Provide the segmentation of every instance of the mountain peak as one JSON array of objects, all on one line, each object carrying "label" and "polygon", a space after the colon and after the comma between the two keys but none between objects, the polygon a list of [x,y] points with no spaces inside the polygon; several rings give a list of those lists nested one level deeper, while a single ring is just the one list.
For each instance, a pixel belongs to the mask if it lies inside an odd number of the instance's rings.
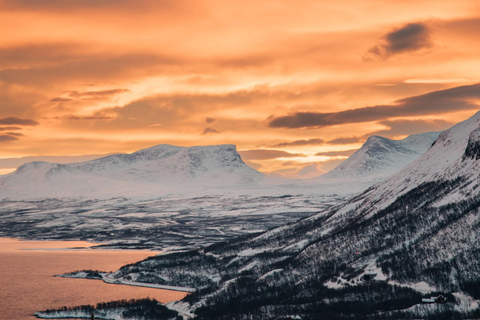
[{"label": "mountain peak", "polygon": [[427,151],[438,136],[440,132],[429,132],[427,133],[411,135],[401,140],[393,140],[383,137],[374,135],[369,137],[362,147],[351,156],[331,171],[323,175],[322,178],[336,178],[353,177],[365,179],[382,179],[396,172],[410,163],[419,157],[426,151]]},{"label": "mountain peak", "polygon": [[69,164],[56,164],[45,162],[33,162],[24,164],[14,173],[0,177],[0,190],[3,197],[29,194],[27,195],[37,197],[52,197],[73,196],[98,197],[97,191],[101,190],[111,196],[127,196],[141,193],[159,195],[175,191],[200,190],[207,188],[250,184],[262,181],[266,177],[245,164],[236,150],[236,146],[231,144],[207,146],[181,147],[163,144],[148,148],[129,154],[116,154],[88,161]]}]

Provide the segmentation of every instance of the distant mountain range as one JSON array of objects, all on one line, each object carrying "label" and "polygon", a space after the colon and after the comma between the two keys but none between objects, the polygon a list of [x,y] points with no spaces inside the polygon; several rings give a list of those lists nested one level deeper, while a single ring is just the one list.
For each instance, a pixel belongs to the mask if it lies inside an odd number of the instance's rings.
[{"label": "distant mountain range", "polygon": [[[142,197],[146,198],[203,191],[213,188],[212,193],[221,193],[227,190],[242,189],[242,193],[261,194],[289,194],[293,192],[302,192],[322,194],[352,194],[359,192],[394,173],[417,158],[427,150],[439,133],[427,133],[410,136],[398,141],[376,136],[370,137],[361,149],[333,170],[321,177],[309,180],[292,182],[287,179],[271,178],[249,167],[243,162],[234,145],[203,146],[187,148],[169,145],[159,145],[129,154],[115,154],[84,162],[64,164],[36,161],[27,163],[21,166],[14,172],[0,177],[0,198],[9,199],[76,198]],[[348,189],[341,184],[348,184]]]},{"label": "distant mountain range", "polygon": [[[342,204],[291,224],[254,236],[239,238],[197,250],[177,252],[155,257],[120,269],[116,276],[141,281],[200,288],[200,292],[176,306],[196,313],[198,319],[281,319],[291,315],[299,315],[303,319],[396,319],[433,318],[437,319],[478,318],[480,292],[480,112],[472,117],[443,132],[425,154],[392,176]],[[422,295],[444,294],[450,303],[438,306],[426,306],[421,304]]]},{"label": "distant mountain range", "polygon": [[14,172],[0,177],[0,193],[2,198],[33,198],[90,197],[150,195],[157,196],[175,192],[183,192],[193,189],[213,187],[235,186],[260,182],[265,179],[264,175],[249,167],[243,162],[234,145],[224,145],[186,148],[168,145],[160,145],[128,154],[116,154],[89,161],[69,164],[58,164],[38,161],[27,163],[21,166]]}]

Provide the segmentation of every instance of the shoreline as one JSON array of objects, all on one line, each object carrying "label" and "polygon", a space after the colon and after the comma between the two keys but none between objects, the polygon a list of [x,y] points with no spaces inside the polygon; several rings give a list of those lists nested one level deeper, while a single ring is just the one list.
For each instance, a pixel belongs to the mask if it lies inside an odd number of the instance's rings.
[{"label": "shoreline", "polygon": [[153,288],[156,289],[160,289],[184,292],[193,293],[197,292],[195,288],[184,287],[158,284],[139,282],[132,281],[116,278],[113,277],[113,273],[99,272],[102,278],[101,279],[97,278],[88,277],[81,273],[85,273],[83,270],[78,272],[69,274],[57,275],[57,277],[94,280],[100,280],[108,284],[124,285]]}]

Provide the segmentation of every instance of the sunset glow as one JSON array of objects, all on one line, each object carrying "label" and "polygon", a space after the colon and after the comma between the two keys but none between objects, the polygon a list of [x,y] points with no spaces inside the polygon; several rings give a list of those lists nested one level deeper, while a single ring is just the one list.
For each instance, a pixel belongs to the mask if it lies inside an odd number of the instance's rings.
[{"label": "sunset glow", "polygon": [[[246,162],[259,171],[297,178],[313,177],[331,169],[355,150],[371,135],[400,139],[412,134],[446,129],[478,111],[480,99],[480,2],[475,0],[455,1],[411,0],[322,1],[233,1],[59,0],[0,0],[0,158],[48,156],[76,156],[134,151],[159,144],[186,146],[221,144],[235,144]],[[0,167],[0,174],[14,170]]]}]

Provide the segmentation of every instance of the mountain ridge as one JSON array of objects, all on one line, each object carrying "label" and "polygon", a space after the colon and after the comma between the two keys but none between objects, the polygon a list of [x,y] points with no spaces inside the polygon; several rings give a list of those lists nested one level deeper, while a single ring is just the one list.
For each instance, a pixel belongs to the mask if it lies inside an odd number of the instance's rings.
[{"label": "mountain ridge", "polygon": [[[425,154],[388,179],[375,185],[344,203],[285,226],[279,227],[258,235],[235,239],[198,250],[171,253],[121,268],[118,272],[119,277],[143,274],[136,281],[151,281],[157,279],[168,284],[192,286],[200,290],[199,294],[184,300],[199,319],[275,319],[287,314],[299,314],[305,319],[315,319],[320,314],[327,318],[356,318],[360,316],[375,319],[466,317],[479,316],[480,282],[480,163],[479,151],[480,111],[473,116],[443,132]],[[452,303],[443,308],[421,308],[421,297],[417,286],[426,292],[439,292],[450,295]],[[367,277],[379,280],[369,283]]]},{"label": "mountain ridge", "polygon": [[401,140],[394,140],[379,136],[370,136],[361,148],[335,168],[321,176],[320,179],[337,179],[345,176],[363,178],[367,178],[378,181],[396,172],[421,156],[427,151],[441,132],[428,132],[426,133],[411,135]]},{"label": "mountain ridge", "polygon": [[[266,179],[263,174],[249,167],[243,162],[234,145],[203,146],[193,147],[179,147],[168,145],[158,145],[153,147],[140,150],[131,154],[116,154],[88,161],[68,164],[58,164],[38,161],[27,163],[21,166],[14,172],[0,177],[0,186],[3,197],[27,196],[44,197],[48,198],[66,196],[97,196],[104,192],[106,196],[138,194],[156,194],[161,195],[175,190],[214,186],[219,187],[227,185],[240,185],[258,183]],[[87,192],[92,189],[92,193]]]}]

